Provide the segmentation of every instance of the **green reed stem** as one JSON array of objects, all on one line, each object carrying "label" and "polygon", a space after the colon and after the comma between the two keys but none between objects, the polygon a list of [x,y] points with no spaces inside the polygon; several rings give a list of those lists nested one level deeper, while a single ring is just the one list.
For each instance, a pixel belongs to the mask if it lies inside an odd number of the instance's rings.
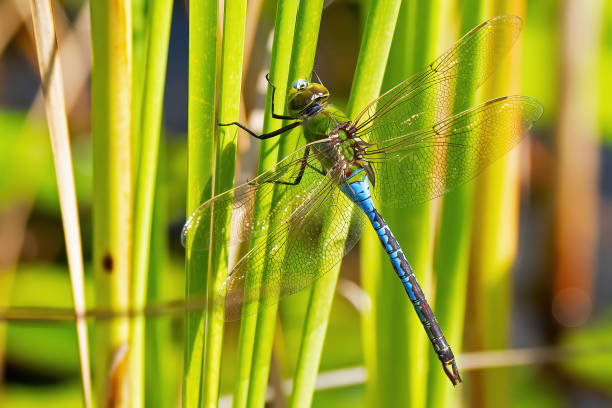
[{"label": "green reed stem", "polygon": [[[276,113],[284,112],[286,90],[285,86],[288,76],[298,4],[297,0],[277,2],[277,9],[270,65],[270,80],[277,86],[275,103]],[[260,305],[256,302],[250,302],[244,306],[242,316],[238,344],[238,365],[233,397],[233,406],[237,408],[243,408],[247,406],[251,376],[251,369],[254,356],[253,352],[258,319],[257,311]],[[278,140],[270,139],[261,141],[258,174],[276,163],[278,155]],[[263,134],[282,127],[282,121],[272,118],[271,105],[272,87],[268,87],[263,128]],[[271,203],[256,198],[254,220],[267,216]],[[252,270],[251,273],[261,276],[263,270]],[[259,277],[253,281],[259,281]],[[255,245],[254,241],[251,245]]]},{"label": "green reed stem", "polygon": [[[434,262],[437,278],[435,303],[433,309],[449,343],[456,357],[461,352],[466,302],[468,273],[473,213],[474,187],[472,182],[455,189],[444,196]],[[449,385],[448,378],[439,367],[440,363],[436,355],[429,353],[428,390],[428,406],[433,407],[455,406],[458,395],[455,389]],[[461,3],[460,32],[455,35],[463,35],[482,21],[483,0],[471,0]],[[479,78],[479,66],[473,66],[472,79],[456,84],[455,93],[459,95],[473,95],[470,102],[462,106],[455,103],[454,112],[462,112],[477,103],[474,82]],[[468,160],[456,160],[463,165],[465,171],[471,171],[468,167]]]},{"label": "green reed stem", "polygon": [[[472,280],[474,288],[471,304],[472,308],[474,347],[485,350],[506,348],[510,339],[511,287],[511,272],[516,253],[518,240],[519,192],[519,150],[516,149],[494,163],[476,179],[474,212],[473,241],[470,261],[473,275]],[[482,390],[480,397],[484,406],[492,404],[501,408],[510,406],[511,379],[508,370],[488,370],[485,375],[478,372],[471,374],[471,381]],[[486,100],[496,96],[517,92],[520,84],[520,39],[514,46],[512,52],[489,81],[483,85],[483,94]],[[490,0],[485,3],[484,16],[488,18],[503,14],[513,14],[524,17],[525,0]]]},{"label": "green reed stem", "polygon": [[[226,0],[224,7],[224,21],[221,63],[219,103],[219,122],[224,123],[239,121],[240,96],[242,80],[242,71],[245,27],[246,21],[246,0]],[[206,407],[216,407],[218,403],[219,386],[225,313],[223,307],[211,307],[208,313],[204,367],[204,382],[202,388],[202,405]],[[215,145],[216,155],[213,189],[216,195],[232,188],[234,183],[234,169],[236,157],[236,147],[237,127],[219,127]],[[224,304],[215,300],[219,294],[228,273],[229,240],[231,231],[231,212],[225,213],[218,211],[212,217],[224,219],[226,232],[222,235],[219,231],[212,230],[214,237],[211,250],[211,261],[210,282],[208,290],[209,304]]]},{"label": "green reed stem", "polygon": [[[295,27],[293,45],[291,51],[291,62],[289,71],[285,80],[287,84],[292,83],[292,77],[308,71],[308,78],[314,64],[314,55],[316,48],[323,4],[321,0],[306,2],[300,2],[294,23]],[[265,392],[267,388],[277,311],[277,305],[271,305],[259,310],[255,336],[248,402],[248,406],[262,407],[265,402]],[[280,160],[295,149],[301,130],[298,130],[282,137],[278,142],[278,152],[276,160]],[[285,98],[286,92],[283,94],[277,93],[277,101],[279,96]],[[261,279],[266,279],[265,266]]]},{"label": "green reed stem", "polygon": [[[307,2],[300,2],[295,25],[295,29],[290,68],[287,80],[287,89],[290,89],[294,81],[299,78],[310,79],[314,64],[318,40],[319,29],[321,22],[323,4],[323,0],[314,0]],[[280,149],[277,160],[281,160],[292,152],[297,148],[302,131],[300,127],[279,140]]]},{"label": "green reed stem", "polygon": [[[215,107],[217,48],[218,4],[214,1],[190,1],[189,6],[189,73],[188,118],[188,169],[187,214],[191,214],[201,203],[212,197],[213,189],[213,162],[215,122]],[[204,339],[206,330],[206,311],[194,311],[186,313],[185,326],[185,349],[183,392],[183,407],[198,407],[200,403],[203,371]],[[207,290],[209,279],[209,261],[207,252],[190,251],[189,246],[186,251],[187,266],[186,270],[185,299],[207,299]]]},{"label": "green reed stem", "polygon": [[[372,404],[379,404],[391,407],[396,406],[421,406],[423,390],[416,385],[422,380],[415,377],[409,365],[415,361],[410,361],[410,347],[397,346],[404,344],[414,344],[418,331],[410,338],[409,323],[414,317],[411,303],[398,283],[396,275],[390,266],[387,255],[381,248],[377,235],[371,228],[367,228],[362,239],[362,247],[367,250],[361,252],[363,286],[372,299],[372,310],[364,316],[364,327],[363,338],[366,366],[368,370],[367,396]],[[415,45],[415,30],[423,26],[415,17],[414,2],[403,2],[400,9],[383,83],[383,91],[392,87],[420,68],[413,66],[414,62],[412,56]],[[379,209],[404,247],[406,226],[402,221],[406,212],[384,207],[384,197]],[[404,389],[409,388],[409,392],[397,392],[400,388]],[[372,252],[377,256],[371,257]]]},{"label": "green reed stem", "polygon": [[[401,1],[396,1],[373,1],[369,9],[369,13],[366,21],[348,108],[349,117],[353,117],[379,94],[381,85]],[[340,263],[313,285],[304,323],[303,338],[298,357],[293,391],[290,407],[308,407],[311,403],[318,369],[334,293],[340,268]]]},{"label": "green reed stem", "polygon": [[139,172],[138,168],[140,161],[140,153],[142,134],[141,128],[143,103],[143,95],[145,84],[143,80],[147,67],[148,32],[151,28],[147,21],[147,6],[147,1],[143,0],[132,0],[132,51],[133,55],[132,74],[132,170],[135,175]]},{"label": "green reed stem", "polygon": [[[277,9],[273,44],[270,62],[270,80],[276,87],[275,103],[276,113],[285,114],[285,106],[289,77],[296,25],[299,0],[288,0],[277,3]],[[261,141],[260,155],[258,166],[258,173],[264,171],[276,163],[278,159],[279,141],[274,138]],[[264,121],[263,126],[263,134],[277,129],[283,125],[283,121],[272,117],[271,103],[273,88],[268,86],[267,90]]]},{"label": "green reed stem", "polygon": [[[130,307],[129,292],[132,231],[131,103],[132,81],[131,23],[131,0],[109,2],[91,2],[91,24],[93,57],[92,80],[92,117],[94,200],[93,217],[93,252],[97,307],[106,310],[126,310]],[[95,376],[98,406],[128,406],[129,396],[128,384],[131,374],[127,368],[129,348],[128,342],[129,328],[127,319],[120,318],[96,323],[96,355]]]},{"label": "green reed stem", "polygon": [[[323,4],[322,0],[300,2],[294,24],[295,28],[291,57],[291,63],[286,83],[292,83],[292,77],[298,75],[304,76],[305,71],[309,75],[313,67]],[[272,305],[259,310],[254,345],[248,401],[248,406],[262,407],[265,402],[265,392],[267,388],[277,311],[277,305]],[[294,131],[278,140],[278,151],[277,160],[280,160],[295,149],[301,131]],[[264,266],[263,279],[267,279]],[[282,95],[277,94],[277,99],[280,95],[284,99],[286,93]]]},{"label": "green reed stem", "polygon": [[[422,407],[425,403],[425,373],[427,369],[428,342],[420,322],[414,312],[413,307],[401,286],[374,232],[368,229],[365,234],[363,248],[378,248],[376,258],[370,259],[370,251],[362,252],[361,257],[364,287],[372,298],[373,311],[364,319],[364,348],[369,376],[368,383],[368,399],[384,406],[395,407],[403,406]],[[437,35],[440,1],[430,2],[407,1],[402,5],[386,74],[384,88],[388,88],[424,68],[436,54]],[[431,209],[429,204],[403,209],[387,207],[382,196],[381,213],[391,227],[427,296],[431,301],[432,243]]]},{"label": "green reed stem", "polygon": [[[165,315],[161,316],[150,317],[146,320],[145,351],[145,365],[146,369],[145,386],[145,408],[164,408],[176,404],[177,392],[180,388],[181,379],[180,372],[180,362],[177,358],[177,349],[174,343],[174,329],[178,317]],[[167,144],[162,136],[160,140],[152,220],[148,270],[150,274],[147,284],[147,300],[151,303],[174,299],[174,293],[168,289],[170,281],[169,274],[170,265],[167,228],[168,224],[168,186],[170,182],[167,175],[168,171],[167,160]]]},{"label": "green reed stem", "polygon": [[[172,0],[156,0],[150,2],[147,23],[149,30],[145,53],[146,59],[141,68],[144,74],[144,81],[138,81],[143,84],[140,104],[142,117],[138,130],[142,134],[133,136],[133,140],[139,140],[140,151],[137,176],[135,184],[133,273],[132,279],[132,309],[141,311],[146,305],[147,286],[149,271],[149,260],[152,218],[154,201],[164,88],[172,8]],[[140,316],[132,321],[132,350],[130,354],[132,370],[141,374],[132,376],[130,393],[132,406],[137,407],[144,406],[144,383],[147,371],[145,369],[145,318]]]}]

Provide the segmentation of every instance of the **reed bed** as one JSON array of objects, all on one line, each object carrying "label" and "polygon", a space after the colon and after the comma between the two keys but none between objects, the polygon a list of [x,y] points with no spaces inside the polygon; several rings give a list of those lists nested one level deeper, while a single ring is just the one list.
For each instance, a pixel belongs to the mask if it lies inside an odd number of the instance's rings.
[{"label": "reed bed", "polygon": [[[15,1],[3,1],[0,21],[13,15],[18,23],[0,26],[0,52],[35,40],[53,150],[44,131],[27,124],[24,114],[0,110],[0,134],[22,134],[20,141],[0,137],[0,217],[11,234],[1,233],[0,263],[0,363],[9,362],[6,385],[0,381],[0,406],[37,406],[45,396],[49,406],[168,407],[259,407],[270,404],[293,407],[416,407],[554,405],[575,396],[566,387],[610,399],[610,383],[603,375],[610,357],[605,283],[596,289],[597,250],[602,250],[593,202],[610,202],[598,186],[598,161],[576,172],[580,158],[598,156],[593,142],[599,131],[610,140],[609,114],[598,119],[595,78],[606,84],[611,46],[612,6],[583,9],[517,0],[270,1],[189,1],[188,10],[173,0],[91,2],[91,107],[77,103],[80,88],[67,79],[57,56],[81,54],[59,51],[67,41],[71,15],[55,2],[32,0],[32,14]],[[234,187],[246,168],[259,175],[305,143],[301,128],[253,144],[257,161],[249,164],[241,129],[217,124],[239,122],[254,128],[252,117],[261,109],[262,134],[291,123],[272,117],[272,85],[263,90],[265,72],[276,89],[274,112],[287,115],[286,94],[298,77],[329,84],[331,99],[353,119],[372,99],[423,68],[462,35],[487,18],[511,13],[523,18],[525,34],[487,82],[480,86],[485,66],[473,65],[470,77],[439,94],[435,84],[426,92],[433,98],[451,97],[452,103],[438,103],[438,115],[444,117],[500,95],[524,93],[540,99],[548,112],[532,133],[550,133],[559,121],[555,151],[538,137],[511,152],[472,181],[435,200],[407,209],[390,206],[384,196],[376,203],[404,251],[455,354],[465,383],[452,388],[375,234],[368,228],[343,265],[318,264],[320,278],[300,294],[277,303],[266,300],[245,302],[240,323],[227,323],[221,301],[228,272],[233,268],[232,213],[215,207],[180,248],[178,228],[202,203]],[[186,30],[186,139],[162,119],[173,111],[172,61],[179,21]],[[64,380],[54,395],[31,385],[14,387],[14,366],[36,366],[35,357]],[[521,194],[558,213],[544,220],[548,232],[533,232],[533,221],[520,213]],[[557,36],[570,39],[580,21],[590,22],[582,54],[560,42],[557,48],[539,49]],[[276,186],[273,195],[254,198],[252,220],[276,225],[278,218],[268,216],[282,189]],[[251,268],[246,284],[264,288],[274,277],[272,261]],[[67,243],[53,246],[57,232],[40,238],[40,219],[54,218]],[[275,237],[263,234],[240,244],[238,255],[259,245],[273,249]],[[522,228],[547,239],[547,245],[521,250]],[[521,166],[531,148],[532,190],[521,190]],[[540,263],[532,279],[525,278],[523,255]],[[570,311],[581,311],[582,327],[569,330]],[[35,31],[19,33],[15,26],[32,17]],[[594,108],[586,115],[569,95],[578,88],[577,99]],[[333,221],[332,208],[321,226],[322,243]],[[572,233],[577,227],[586,244],[572,249]],[[36,176],[6,177],[22,168],[35,169]],[[512,348],[534,338],[544,342],[521,351]],[[83,110],[91,114],[91,128],[78,126]],[[71,272],[72,286],[55,273],[63,268]],[[579,200],[567,200],[569,191],[583,191]],[[580,274],[570,265],[582,259]],[[576,162],[566,149],[573,142]],[[208,248],[198,248],[197,241],[211,242]],[[66,85],[66,104],[59,71]],[[76,326],[59,325],[75,319]]]}]

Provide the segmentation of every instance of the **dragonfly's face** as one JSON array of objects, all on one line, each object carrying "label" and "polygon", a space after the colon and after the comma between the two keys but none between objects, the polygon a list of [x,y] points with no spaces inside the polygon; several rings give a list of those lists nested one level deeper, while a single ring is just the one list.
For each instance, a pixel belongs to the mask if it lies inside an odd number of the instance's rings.
[{"label": "dragonfly's face", "polygon": [[309,112],[317,112],[321,109],[312,110],[315,105],[323,105],[327,100],[329,96],[329,92],[325,86],[315,83],[310,83],[304,79],[298,79],[292,86],[288,93],[287,101],[288,111],[291,116],[299,117],[302,116],[309,116]]}]

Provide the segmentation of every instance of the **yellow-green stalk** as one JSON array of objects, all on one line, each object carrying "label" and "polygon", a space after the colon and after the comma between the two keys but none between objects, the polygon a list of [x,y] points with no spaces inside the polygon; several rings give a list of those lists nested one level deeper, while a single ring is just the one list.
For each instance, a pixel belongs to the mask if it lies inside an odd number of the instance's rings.
[{"label": "yellow-green stalk", "polygon": [[[157,169],[163,98],[172,6],[172,0],[155,0],[150,2],[147,21],[148,34],[144,52],[145,60],[139,64],[144,75],[144,81],[140,80],[142,93],[134,95],[141,98],[138,113],[142,114],[139,127],[131,126],[142,134],[133,135],[133,140],[138,140],[139,149],[137,171],[135,183],[133,271],[131,291],[131,304],[133,310],[142,311],[146,305],[149,268],[151,229]],[[130,355],[132,372],[140,374],[131,376],[131,406],[138,407],[144,406],[144,386],[147,370],[145,366],[145,319],[141,314],[132,320],[131,331],[131,339],[132,351]]]},{"label": "yellow-green stalk", "polygon": [[[180,369],[182,362],[179,358],[179,352],[175,344],[174,328],[181,316],[175,315],[164,315],[146,318],[145,327],[145,407],[150,408],[165,408],[175,404],[179,394],[181,381]],[[160,140],[152,222],[149,256],[149,277],[147,281],[147,301],[152,304],[175,298],[173,291],[169,290],[171,281],[167,227],[168,223],[168,188],[170,181],[168,176],[167,153],[167,144],[162,136]]]},{"label": "yellow-green stalk", "polygon": [[[285,86],[288,76],[298,4],[298,0],[277,1],[277,9],[273,44],[270,65],[270,79],[277,87],[275,105],[278,113],[283,111],[285,104]],[[238,345],[238,365],[233,397],[233,407],[242,408],[246,407],[249,393],[255,336],[257,328],[258,315],[257,311],[259,306],[257,302],[252,302],[245,305],[242,314]],[[258,173],[263,172],[269,167],[276,163],[278,155],[278,141],[271,139],[261,141]],[[271,107],[272,87],[268,87],[263,128],[263,134],[282,127],[282,121],[272,118]],[[256,198],[254,219],[267,216],[271,204],[269,200],[264,201]],[[263,270],[252,270],[251,273],[261,275]],[[255,241],[250,244],[255,246]],[[279,95],[284,96],[278,99]]]},{"label": "yellow-green stalk", "polygon": [[[188,130],[188,168],[187,211],[188,217],[203,202],[212,197],[213,189],[213,170],[214,134],[216,127],[215,116],[217,50],[218,6],[217,1],[190,1],[189,6],[189,45]],[[207,310],[187,311],[185,319],[184,351],[185,355],[182,403],[184,407],[199,407],[201,397]],[[191,251],[188,242],[186,252],[187,265],[186,270],[185,295],[186,301],[199,300],[207,301],[207,290],[209,281],[209,258],[205,252]]]},{"label": "yellow-green stalk", "polygon": [[[378,251],[377,257],[370,259],[369,252],[361,252],[363,282],[368,284],[365,288],[372,298],[372,313],[365,331],[364,342],[373,344],[365,347],[368,370],[374,372],[368,383],[370,401],[377,401],[383,406],[403,406],[422,407],[425,403],[427,356],[431,352],[427,338],[409,300],[373,231],[367,231],[362,246],[371,245]],[[385,78],[385,88],[389,88],[412,74],[421,71],[437,55],[438,43],[439,18],[442,1],[422,2],[412,0],[404,3],[396,29],[393,47]],[[430,302],[433,303],[431,286],[433,238],[431,204],[427,203],[416,207],[397,209],[386,206],[382,196],[381,213],[393,231]]]},{"label": "yellow-green stalk", "polygon": [[[369,11],[366,21],[350,97],[347,109],[348,117],[353,117],[379,94],[401,1],[373,1],[369,6]],[[315,283],[311,292],[304,325],[302,341],[298,358],[290,407],[308,407],[311,403],[322,350],[334,293],[340,268],[339,263]]]},{"label": "yellow-green stalk", "polygon": [[[519,194],[519,148],[514,150],[491,165],[476,181],[475,203],[474,211],[478,216],[474,217],[473,232],[473,241],[470,264],[473,275],[471,281],[474,285],[473,309],[470,317],[473,321],[474,336],[478,336],[477,346],[486,350],[507,348],[509,341],[510,316],[511,272],[516,253],[518,236]],[[473,373],[473,381],[481,386],[480,402],[486,406],[494,405],[500,407],[510,406],[510,383],[511,379],[507,370],[488,370],[485,375],[478,373]],[[494,77],[483,85],[483,95],[485,99],[510,93],[516,93],[520,79],[520,39],[503,66],[498,69]],[[525,0],[488,0],[485,5],[484,16],[488,18],[503,14],[513,14],[524,17]]]},{"label": "yellow-green stalk", "polygon": [[[287,88],[292,84],[296,77],[309,77],[313,68],[323,5],[323,0],[316,0],[305,2],[300,2],[296,15],[294,37],[292,49],[290,67],[287,78]],[[248,402],[248,406],[260,407],[264,405],[270,367],[271,355],[274,337],[277,311],[277,305],[272,305],[259,310],[253,355]],[[278,150],[277,161],[289,154],[296,148],[301,132],[298,130],[282,136],[277,141],[279,146]],[[286,94],[277,94],[278,99],[285,99]],[[267,278],[264,265],[263,279]],[[268,245],[276,244],[269,241]],[[283,256],[277,252],[277,256]]]},{"label": "yellow-green stalk", "polygon": [[[130,0],[121,0],[110,2],[95,1],[91,3],[91,21],[93,58],[92,77],[92,119],[94,200],[93,213],[93,257],[97,307],[104,310],[126,311],[130,306],[129,297],[132,239],[132,195],[131,129],[132,61],[132,24]],[[129,327],[127,318],[118,318],[113,320],[96,322],[95,355],[95,385],[98,406],[113,407],[129,406],[129,376],[134,374],[129,372],[128,356],[131,351],[129,344]]]},{"label": "yellow-green stalk", "polygon": [[[455,189],[443,197],[438,234],[434,258],[434,265],[436,280],[436,296],[433,310],[456,356],[460,353],[462,346],[471,238],[473,207],[474,183],[469,183]],[[428,407],[454,406],[459,395],[456,389],[449,385],[448,379],[442,370],[438,370],[438,358],[430,352],[427,389]],[[458,32],[446,33],[455,38],[468,32],[482,21],[483,0],[470,0],[458,3],[459,19]],[[463,105],[455,104],[453,112],[461,112],[476,104],[475,85],[480,75],[478,65],[473,65],[472,80],[467,79],[455,84],[455,94],[472,96],[467,98],[469,102]],[[470,171],[466,160],[458,171]],[[450,22],[444,26],[454,27]]]},{"label": "yellow-green stalk", "polygon": [[[218,119],[220,123],[229,123],[239,120],[240,95],[241,91],[245,25],[246,25],[246,0],[226,0],[224,4],[223,38],[222,45]],[[225,314],[222,306],[209,307],[207,326],[201,406],[213,408],[218,406],[218,400]],[[219,127],[215,144],[215,172],[213,176],[213,193],[219,194],[232,188],[234,183],[234,169],[235,165],[237,128],[233,126]],[[222,285],[228,274],[229,243],[231,228],[226,228],[225,234],[212,230],[213,237],[209,263],[210,267],[208,291],[209,305],[223,305],[215,300],[219,296]],[[225,225],[231,225],[231,213],[217,210],[212,216],[216,219],[222,219]]]}]

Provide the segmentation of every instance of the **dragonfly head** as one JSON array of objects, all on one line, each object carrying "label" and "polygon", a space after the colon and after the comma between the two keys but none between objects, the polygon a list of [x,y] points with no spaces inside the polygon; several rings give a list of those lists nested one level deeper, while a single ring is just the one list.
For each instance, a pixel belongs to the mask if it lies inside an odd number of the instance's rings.
[{"label": "dragonfly head", "polygon": [[329,90],[324,86],[317,83],[310,83],[305,79],[299,79],[294,82],[288,93],[287,100],[288,111],[291,116],[300,117],[306,117],[314,115],[324,108],[325,105],[329,96]]}]

